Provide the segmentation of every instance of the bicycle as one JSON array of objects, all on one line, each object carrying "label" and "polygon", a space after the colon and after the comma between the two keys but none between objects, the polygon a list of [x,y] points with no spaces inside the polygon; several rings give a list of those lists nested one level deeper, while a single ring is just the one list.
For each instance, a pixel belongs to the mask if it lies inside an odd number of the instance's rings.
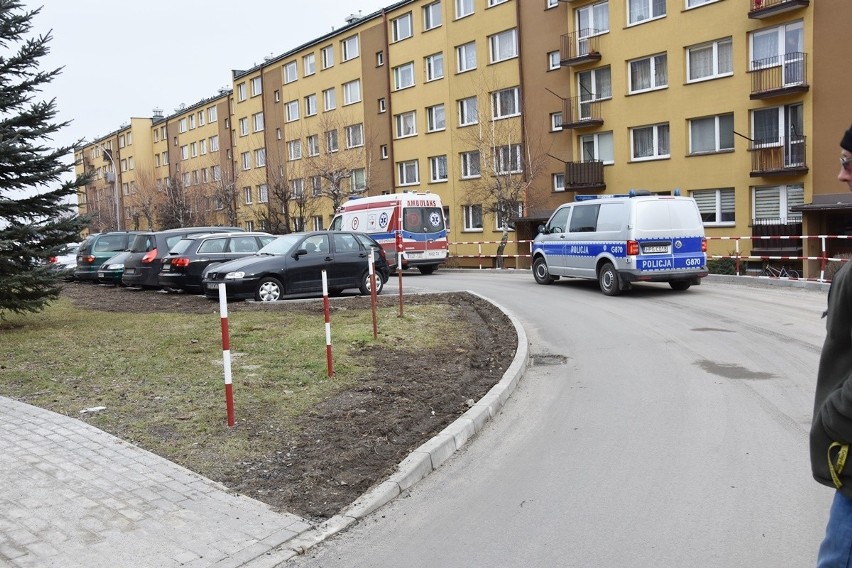
[{"label": "bicycle", "polygon": [[786,266],[782,266],[780,269],[767,264],[759,276],[762,276],[774,278],[780,278],[799,279],[800,275],[796,270],[786,268]]}]

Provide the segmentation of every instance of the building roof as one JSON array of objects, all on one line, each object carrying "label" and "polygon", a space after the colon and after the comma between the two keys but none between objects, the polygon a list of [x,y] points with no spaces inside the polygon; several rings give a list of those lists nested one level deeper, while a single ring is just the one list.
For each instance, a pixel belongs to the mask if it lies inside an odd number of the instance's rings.
[{"label": "building roof", "polygon": [[852,210],[852,192],[847,193],[815,195],[811,203],[791,207],[791,210],[804,212],[811,211],[848,210]]}]

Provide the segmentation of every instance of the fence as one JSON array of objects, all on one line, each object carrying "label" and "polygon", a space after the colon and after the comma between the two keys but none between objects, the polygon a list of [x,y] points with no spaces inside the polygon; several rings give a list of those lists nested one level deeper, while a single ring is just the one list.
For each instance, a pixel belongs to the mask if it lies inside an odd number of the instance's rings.
[{"label": "fence", "polygon": [[[846,243],[852,239],[852,235],[800,235],[774,236],[707,237],[708,245],[713,241],[729,241],[734,243],[734,251],[727,255],[719,255],[707,254],[708,260],[718,260],[729,259],[734,262],[735,274],[747,276],[758,276],[751,273],[745,268],[749,262],[758,261],[765,264],[777,261],[791,261],[814,264],[819,276],[802,278],[822,282],[829,282],[834,271],[827,271],[831,262],[837,266],[850,260],[850,253],[845,251],[852,251],[852,243]],[[498,257],[504,260],[503,268],[528,269],[532,259],[530,253],[523,253],[496,255],[496,249],[502,241],[470,241],[450,242],[450,259],[473,259],[480,269],[495,267]],[[752,242],[752,248],[757,248],[755,241],[763,241],[771,239],[807,242],[814,241],[819,243],[820,251],[819,255],[779,256],[742,254],[740,245],[741,241]],[[531,249],[532,240],[510,240],[506,241],[506,249],[519,251],[523,248]],[[477,246],[476,254],[460,254],[456,252],[460,246],[470,247]],[[835,245],[834,249],[841,248],[837,245],[846,245],[844,252],[829,253],[829,244]],[[485,252],[485,249],[494,249],[494,253]],[[521,261],[525,261],[526,266],[521,266]],[[808,250],[806,245],[802,250]],[[514,266],[507,266],[507,262]]]}]

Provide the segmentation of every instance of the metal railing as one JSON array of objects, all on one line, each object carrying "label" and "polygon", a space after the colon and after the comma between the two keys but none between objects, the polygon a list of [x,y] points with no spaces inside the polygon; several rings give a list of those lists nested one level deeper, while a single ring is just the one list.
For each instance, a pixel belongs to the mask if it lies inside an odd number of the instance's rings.
[{"label": "metal railing", "polygon": [[600,59],[599,42],[600,34],[600,30],[588,28],[584,28],[576,32],[567,34],[561,36],[560,60],[569,65],[573,62],[579,62]]},{"label": "metal railing", "polygon": [[586,126],[594,126],[602,124],[603,120],[601,112],[601,101],[584,97],[576,96],[563,100],[563,113],[562,128],[580,128]]},{"label": "metal railing", "polygon": [[586,161],[584,162],[567,162],[565,172],[565,183],[566,189],[605,187],[604,178],[604,170],[602,161]]},{"label": "metal railing", "polygon": [[806,157],[806,136],[793,135],[788,137],[782,136],[769,139],[758,139],[751,141],[749,148],[751,155],[751,171],[756,174],[778,172],[787,172],[791,170],[807,170]]},{"label": "metal railing", "polygon": [[807,90],[808,86],[807,79],[807,54],[802,52],[792,52],[773,57],[752,61],[750,73],[752,86],[751,91],[753,96],[768,96],[774,93],[782,94],[794,90]]}]

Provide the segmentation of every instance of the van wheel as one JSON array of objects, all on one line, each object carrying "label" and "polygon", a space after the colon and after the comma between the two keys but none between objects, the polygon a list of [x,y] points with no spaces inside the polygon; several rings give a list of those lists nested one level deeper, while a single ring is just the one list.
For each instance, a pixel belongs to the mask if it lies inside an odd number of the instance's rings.
[{"label": "van wheel", "polygon": [[[369,272],[365,272],[361,278],[361,283],[359,287],[360,291],[362,295],[371,295],[371,282]],[[376,293],[378,296],[382,292],[384,283],[382,278],[380,274],[376,273],[375,275],[376,289]]]},{"label": "van wheel", "polygon": [[604,295],[611,296],[618,296],[621,292],[620,284],[618,274],[614,267],[611,263],[607,263],[602,266],[598,276],[599,286]]},{"label": "van wheel", "polygon": [[277,301],[283,295],[283,287],[281,283],[278,279],[271,277],[264,277],[259,283],[255,293],[255,300],[265,302]]},{"label": "van wheel", "polygon": [[669,284],[672,289],[676,291],[684,291],[690,288],[691,282],[687,280],[679,280],[677,281],[670,281]]},{"label": "van wheel", "polygon": [[424,266],[419,266],[418,269],[422,275],[430,275],[434,272],[437,267],[434,265],[422,265]]},{"label": "van wheel", "polygon": [[551,284],[555,281],[554,277],[550,275],[545,259],[543,257],[539,257],[534,261],[533,268],[533,272],[535,280],[538,284],[547,285]]}]

